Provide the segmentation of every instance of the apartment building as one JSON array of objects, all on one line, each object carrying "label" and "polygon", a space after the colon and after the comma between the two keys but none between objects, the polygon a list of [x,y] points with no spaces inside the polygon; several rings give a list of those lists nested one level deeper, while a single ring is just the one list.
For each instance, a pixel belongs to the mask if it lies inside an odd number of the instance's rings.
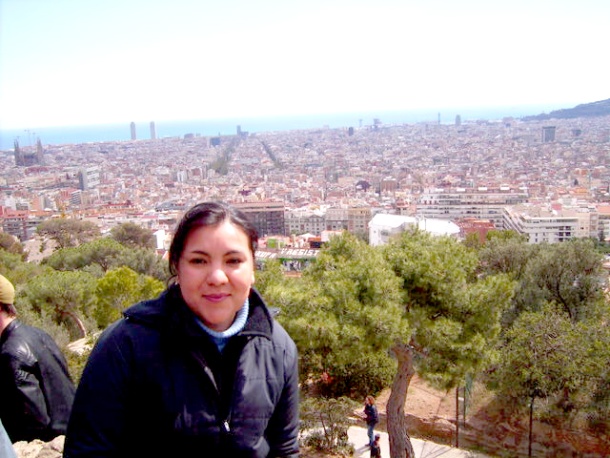
[{"label": "apartment building", "polygon": [[330,208],[321,208],[313,210],[307,209],[286,210],[285,215],[285,221],[286,235],[298,235],[308,233],[316,235],[320,235],[325,231],[337,232],[348,231],[354,234],[364,235],[368,233],[368,225],[371,219],[372,211],[370,207],[357,207],[345,208],[334,207]]},{"label": "apartment building", "polygon": [[325,214],[325,222],[327,231],[338,231],[340,232],[348,229],[348,209],[346,208],[333,207],[328,209]]},{"label": "apartment building", "polygon": [[490,189],[486,187],[479,187],[475,189],[460,188],[448,189],[441,188],[425,190],[419,197],[416,203],[416,214],[428,218],[442,219],[454,221],[466,218],[474,218],[480,220],[490,220],[496,228],[500,229],[504,228],[503,208],[507,206],[516,205],[527,202],[529,194],[522,190],[517,191],[506,185],[498,188]]},{"label": "apartment building", "polygon": [[284,203],[280,202],[258,202],[238,202],[232,203],[232,206],[244,212],[255,227],[260,237],[275,235],[285,235],[285,211]]},{"label": "apartment building", "polygon": [[101,167],[97,166],[90,166],[81,168],[78,173],[79,185],[79,189],[84,191],[94,189],[100,185],[101,179]]},{"label": "apartment building", "polygon": [[455,222],[460,229],[460,238],[465,239],[471,234],[475,234],[480,244],[484,244],[487,238],[487,234],[491,231],[497,230],[493,223],[488,220],[480,220],[473,218],[466,218]]},{"label": "apartment building", "polygon": [[370,207],[353,207],[348,209],[348,231],[353,234],[358,234],[363,235],[368,234],[369,228],[368,226],[372,216],[372,212]]},{"label": "apartment building", "polygon": [[22,242],[31,238],[36,230],[37,226],[43,222],[43,219],[39,217],[35,217],[29,214],[29,211],[23,210],[16,211],[0,207],[0,222],[2,229],[2,231],[16,237]]},{"label": "apartment building", "polygon": [[595,208],[587,208],[560,210],[548,207],[544,207],[531,204],[524,204],[504,208],[504,227],[515,231],[527,237],[528,243],[559,243],[575,238],[596,237],[598,232],[597,215]]},{"label": "apartment building", "polygon": [[326,214],[320,210],[308,210],[298,209],[294,210],[286,211],[284,216],[285,234],[290,235],[294,234],[299,235],[307,233],[315,234],[319,234],[326,229]]},{"label": "apartment building", "polygon": [[597,236],[601,239],[606,241],[610,240],[610,204],[598,204],[596,210],[597,208],[598,220],[598,232]]}]

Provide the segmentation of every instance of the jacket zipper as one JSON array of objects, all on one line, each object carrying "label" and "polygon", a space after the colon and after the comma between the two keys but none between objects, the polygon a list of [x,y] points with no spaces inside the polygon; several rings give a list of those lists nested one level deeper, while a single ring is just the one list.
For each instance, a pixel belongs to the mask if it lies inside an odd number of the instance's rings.
[{"label": "jacket zipper", "polygon": [[[207,362],[196,352],[192,352],[192,353],[202,366],[205,373],[210,380],[218,396],[220,396],[220,391],[212,371],[207,364]],[[230,414],[221,422],[223,431],[227,434],[231,433],[230,420],[231,415]]]}]

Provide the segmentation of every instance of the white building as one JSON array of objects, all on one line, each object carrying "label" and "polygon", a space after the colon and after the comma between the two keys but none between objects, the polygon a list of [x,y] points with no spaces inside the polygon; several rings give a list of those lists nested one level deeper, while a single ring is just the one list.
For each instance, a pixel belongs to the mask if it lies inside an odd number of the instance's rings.
[{"label": "white building", "polygon": [[594,208],[587,207],[563,209],[556,209],[527,204],[504,208],[504,228],[513,230],[527,237],[528,243],[559,243],[575,238],[597,237],[599,232],[598,221],[598,215]]},{"label": "white building", "polygon": [[408,216],[378,213],[373,217],[369,223],[369,244],[373,246],[382,245],[388,243],[391,238],[396,235],[416,227],[435,236],[452,236],[457,237],[461,231],[455,223],[446,220],[412,217]]},{"label": "white building", "polygon": [[94,166],[82,167],[78,173],[80,189],[83,190],[88,190],[93,189],[99,186],[101,181],[101,168],[95,164]]},{"label": "white building", "polygon": [[439,189],[428,189],[424,191],[417,201],[417,215],[429,218],[434,218],[453,221],[465,218],[474,218],[482,220],[488,220],[494,223],[495,227],[502,228],[503,220],[503,207],[527,202],[528,194],[523,190],[515,190],[507,186],[502,186],[496,189],[489,189],[485,187],[480,187],[475,189],[467,188]]},{"label": "white building", "polygon": [[170,245],[171,243],[172,235],[163,229],[159,229],[153,233],[154,238],[155,242],[155,248],[158,250],[169,250]]}]

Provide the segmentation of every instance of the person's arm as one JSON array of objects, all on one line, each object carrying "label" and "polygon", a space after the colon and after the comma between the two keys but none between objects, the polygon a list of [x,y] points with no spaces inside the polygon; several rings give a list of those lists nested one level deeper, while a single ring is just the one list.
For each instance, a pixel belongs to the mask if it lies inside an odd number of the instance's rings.
[{"label": "person's arm", "polygon": [[131,347],[127,339],[121,338],[121,321],[118,326],[114,326],[106,331],[97,343],[88,360],[77,389],[66,436],[63,458],[97,457],[95,458],[120,456],[120,448],[127,426],[126,418],[127,414],[128,387],[131,376],[129,351]]},{"label": "person's arm", "polygon": [[36,375],[39,371],[37,369],[37,362],[33,359],[33,355],[23,347],[24,352],[16,355],[3,355],[5,360],[2,365],[5,368],[1,376],[6,378],[6,383],[12,386],[11,393],[5,393],[10,399],[5,400],[7,407],[10,412],[5,420],[7,428],[15,440],[30,440],[36,438],[45,438],[45,432],[50,422],[45,399],[39,380]]},{"label": "person's arm", "polygon": [[10,439],[7,434],[3,425],[0,420],[0,456],[4,458],[17,458],[17,456]]},{"label": "person's arm", "polygon": [[364,410],[365,420],[367,424],[371,422],[372,420],[372,407],[370,404],[366,404],[364,408]]},{"label": "person's arm", "polygon": [[299,398],[298,375],[298,360],[296,348],[291,341],[293,347],[285,366],[285,384],[281,396],[274,413],[269,423],[266,434],[270,445],[269,457],[280,457],[284,458],[293,457],[297,457],[299,452],[298,440],[299,428]]}]

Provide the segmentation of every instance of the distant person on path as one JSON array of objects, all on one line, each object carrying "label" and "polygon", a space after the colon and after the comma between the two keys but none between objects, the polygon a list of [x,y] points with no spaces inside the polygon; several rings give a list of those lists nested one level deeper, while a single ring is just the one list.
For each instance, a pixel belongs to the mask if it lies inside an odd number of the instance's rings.
[{"label": "distant person on path", "polygon": [[370,458],[381,458],[381,457],[380,434],[375,434],[374,440],[371,446],[370,447]]},{"label": "distant person on path", "polygon": [[255,228],[242,213],[223,203],[209,202],[199,204],[187,211],[178,225],[169,252],[171,284],[158,298],[137,304],[126,310],[123,317],[105,330],[91,353],[78,388],[64,447],[64,458],[93,457],[291,457],[298,457],[299,414],[297,352],[295,344],[279,323],[274,320],[261,296],[253,287],[257,236]]},{"label": "distant person on path", "polygon": [[9,280],[0,274],[0,392],[2,396],[0,403],[0,418],[12,442],[39,440],[49,441],[58,436],[65,434],[74,396],[75,389],[69,374],[65,357],[51,336],[40,329],[23,324],[17,318],[17,312],[14,303],[15,289]]},{"label": "distant person on path", "polygon": [[374,428],[378,422],[378,413],[374,397],[369,395],[365,399],[364,413],[367,426],[367,433],[369,440],[369,446],[372,447],[374,440]]}]

